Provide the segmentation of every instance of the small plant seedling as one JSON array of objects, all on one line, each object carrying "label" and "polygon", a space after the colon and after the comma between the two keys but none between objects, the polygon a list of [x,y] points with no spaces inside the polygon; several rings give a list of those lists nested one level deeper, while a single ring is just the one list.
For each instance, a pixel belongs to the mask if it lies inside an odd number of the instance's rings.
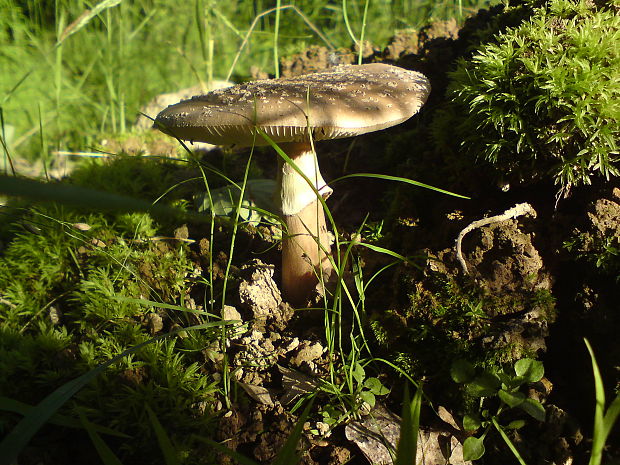
[{"label": "small plant seedling", "polygon": [[[358,412],[374,408],[376,404],[376,397],[386,395],[390,392],[390,389],[383,385],[381,381],[375,377],[367,377],[365,370],[360,362],[354,362],[348,369],[349,381],[342,384],[337,384],[324,381],[320,386],[320,390],[326,393],[330,396],[330,400],[321,408],[320,413],[323,417],[321,421],[329,426],[330,430],[349,419],[360,416]],[[313,434],[323,434],[314,429]]]},{"label": "small plant seedling", "polygon": [[371,408],[375,406],[376,400],[376,396],[385,395],[389,393],[389,389],[383,385],[379,379],[375,377],[366,377],[365,371],[361,364],[356,362],[352,374],[357,384],[356,386],[355,397],[368,404]]},{"label": "small plant seedling", "polygon": [[[526,422],[522,419],[514,420],[502,426],[500,417],[503,412],[513,409],[521,409],[536,420],[545,421],[545,409],[539,401],[528,397],[520,390],[524,385],[540,381],[544,375],[544,368],[542,362],[527,358],[516,361],[513,366],[499,372],[493,372],[486,370],[479,372],[469,362],[462,360],[455,361],[451,368],[451,376],[454,381],[465,386],[466,392],[474,397],[480,398],[480,407],[478,411],[466,414],[463,419],[463,427],[466,431],[474,433],[482,429],[482,433],[476,436],[470,436],[463,442],[463,452],[464,460],[477,460],[485,454],[484,440],[492,427],[496,430],[521,464],[525,463],[514,445],[506,434],[506,430],[514,430],[523,427]],[[490,408],[496,406],[494,414]]]},{"label": "small plant seedling", "polygon": [[385,236],[385,232],[383,231],[384,225],[384,221],[383,219],[379,221],[371,221],[364,223],[364,226],[362,230],[362,236],[366,241],[371,242],[376,242],[380,240]]}]

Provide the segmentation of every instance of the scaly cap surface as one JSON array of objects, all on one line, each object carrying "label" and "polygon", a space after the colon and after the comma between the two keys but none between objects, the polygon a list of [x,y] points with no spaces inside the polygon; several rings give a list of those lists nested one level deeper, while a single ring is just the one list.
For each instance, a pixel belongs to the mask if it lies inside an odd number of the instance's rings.
[{"label": "scaly cap surface", "polygon": [[430,91],[430,84],[427,78],[420,73],[381,63],[362,65],[343,65],[321,72],[288,78],[254,81],[215,91],[169,106],[157,116],[154,127],[184,140],[208,142],[212,144],[246,146],[268,144],[261,136],[254,133],[257,126],[276,142],[308,141],[308,129],[315,140],[334,139],[359,135],[397,125],[417,113],[426,100]]}]

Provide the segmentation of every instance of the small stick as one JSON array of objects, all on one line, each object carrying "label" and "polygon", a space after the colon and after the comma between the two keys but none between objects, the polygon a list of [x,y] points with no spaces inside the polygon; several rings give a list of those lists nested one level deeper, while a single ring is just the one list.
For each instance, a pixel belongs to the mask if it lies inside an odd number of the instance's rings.
[{"label": "small stick", "polygon": [[502,213],[502,214],[474,221],[467,226],[458,234],[455,247],[456,249],[456,257],[460,264],[465,275],[470,274],[466,263],[463,257],[461,244],[464,237],[467,234],[471,231],[486,225],[500,222],[515,218],[524,215],[531,215],[532,217],[536,217],[536,212],[529,203],[520,203]]}]

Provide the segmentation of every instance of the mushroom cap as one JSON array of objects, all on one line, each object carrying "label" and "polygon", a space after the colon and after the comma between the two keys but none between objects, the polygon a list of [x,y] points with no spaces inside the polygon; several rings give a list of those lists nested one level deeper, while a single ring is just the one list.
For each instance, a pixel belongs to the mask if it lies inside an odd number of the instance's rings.
[{"label": "mushroom cap", "polygon": [[430,84],[427,78],[421,73],[381,63],[360,65],[343,65],[320,72],[287,78],[254,81],[223,89],[219,89],[172,105],[160,112],[155,121],[154,127],[183,140],[208,142],[213,144],[247,146],[268,144],[257,132],[257,127],[277,143],[307,141],[309,130],[314,140],[343,138],[367,133],[396,125],[410,118],[421,108],[430,92]]}]

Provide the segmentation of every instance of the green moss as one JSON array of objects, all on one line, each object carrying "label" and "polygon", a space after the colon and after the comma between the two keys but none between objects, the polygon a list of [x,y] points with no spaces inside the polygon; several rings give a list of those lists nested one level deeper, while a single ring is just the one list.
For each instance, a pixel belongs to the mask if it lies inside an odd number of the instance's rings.
[{"label": "green moss", "polygon": [[92,160],[82,164],[74,170],[70,179],[72,183],[91,188],[138,198],[153,200],[164,194],[169,186],[173,185],[175,180],[174,173],[179,171],[173,162],[159,163],[146,157],[136,156],[118,155],[104,161]]},{"label": "green moss", "polygon": [[513,181],[551,177],[565,190],[577,185],[588,184],[596,177],[607,179],[620,174],[617,142],[620,135],[620,78],[620,18],[615,11],[583,1],[553,0],[534,10],[534,15],[520,26],[508,29],[480,48],[470,60],[461,59],[455,72],[451,73],[449,92],[453,100],[436,118],[434,136],[438,146],[453,146],[453,140],[463,141],[462,148],[471,160],[484,161]]},{"label": "green moss", "polygon": [[[172,304],[185,304],[181,296],[192,291],[187,276],[192,267],[185,243],[174,241],[152,240],[161,227],[145,214],[125,214],[114,216],[82,213],[54,207],[22,210],[21,222],[13,225],[13,232],[0,259],[0,369],[3,374],[0,384],[0,395],[34,405],[59,386],[128,349],[151,339],[154,331],[149,324],[149,314],[157,313],[163,326],[157,332],[167,332],[174,325],[189,326],[197,320],[188,321],[188,314],[158,309],[135,299],[145,299]],[[133,464],[139,452],[141,462],[147,455],[153,460],[161,459],[161,451],[151,446],[156,440],[145,412],[145,404],[152,408],[181,449],[189,447],[190,433],[209,435],[213,427],[210,409],[216,387],[213,379],[202,371],[204,358],[200,349],[211,344],[214,336],[208,332],[189,332],[181,337],[165,339],[148,345],[118,362],[81,391],[65,408],[65,414],[73,416],[77,407],[93,422],[112,427],[132,436],[132,440],[124,443],[120,455]],[[8,431],[15,425],[15,417],[2,415],[0,425]]]}]

